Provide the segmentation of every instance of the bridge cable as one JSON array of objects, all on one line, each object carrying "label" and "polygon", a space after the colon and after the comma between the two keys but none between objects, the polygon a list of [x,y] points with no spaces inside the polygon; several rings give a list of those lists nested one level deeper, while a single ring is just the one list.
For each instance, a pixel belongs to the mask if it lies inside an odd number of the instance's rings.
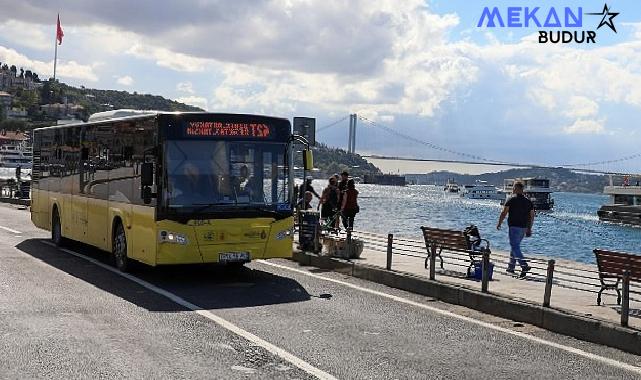
[{"label": "bridge cable", "polygon": [[360,120],[365,122],[373,126],[384,130],[392,134],[407,140],[426,146],[432,149],[456,155],[473,159],[486,162],[505,164],[510,164],[502,161],[493,160],[470,154],[456,151],[442,147],[427,141],[421,140],[411,136],[404,134],[393,129],[389,127],[383,125],[370,120],[362,116],[358,116]]},{"label": "bridge cable", "polygon": [[[520,167],[545,168],[554,168],[563,167],[571,170],[577,167],[608,164],[627,161],[641,157],[641,153],[636,154],[617,159],[598,162],[587,163],[571,165],[570,164],[560,165],[550,165],[528,164],[510,162],[494,160],[453,150],[439,146],[430,142],[418,139],[414,137],[404,134],[384,125],[377,123],[362,116],[358,116],[360,120],[373,126],[384,130],[399,137],[428,147],[432,149],[473,159],[488,163]],[[602,174],[621,174],[623,173],[618,173],[594,170],[585,170],[592,172]]]},{"label": "bridge cable", "polygon": [[333,122],[323,126],[317,129],[316,132],[317,134],[330,128],[346,120],[349,116],[350,115],[347,115]]}]

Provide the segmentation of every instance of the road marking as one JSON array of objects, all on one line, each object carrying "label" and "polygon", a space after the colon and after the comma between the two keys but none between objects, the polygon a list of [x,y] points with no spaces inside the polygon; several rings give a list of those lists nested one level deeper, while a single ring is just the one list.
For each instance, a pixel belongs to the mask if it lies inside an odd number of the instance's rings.
[{"label": "road marking", "polygon": [[12,233],[17,234],[22,234],[22,232],[6,227],[2,226],[0,226],[0,229],[5,230]]},{"label": "road marking", "polygon": [[250,342],[265,349],[269,352],[289,362],[303,371],[320,379],[327,380],[337,380],[334,376],[317,368],[303,360],[251,333],[218,316],[210,311],[196,305],[175,294],[154,285],[130,274],[121,272],[115,268],[105,264],[99,261],[68,249],[60,248],[56,247],[52,242],[43,240],[41,242],[58,249],[64,252],[85,260],[138,284],[143,287],[167,298],[175,303],[193,311],[198,314],[214,322],[220,326],[244,338]]},{"label": "road marking", "polygon": [[523,338],[541,344],[556,348],[589,359],[602,362],[610,366],[636,373],[641,375],[641,367],[634,366],[626,363],[598,355],[573,347],[545,340],[528,334],[508,329],[469,317],[456,314],[452,312],[423,304],[398,296],[366,288],[353,284],[339,280],[330,278],[315,274],[302,270],[261,260],[256,260],[255,262],[281,269],[290,271],[314,278],[331,282],[364,292],[383,297],[402,303],[431,311],[435,313],[472,323],[491,329]]}]

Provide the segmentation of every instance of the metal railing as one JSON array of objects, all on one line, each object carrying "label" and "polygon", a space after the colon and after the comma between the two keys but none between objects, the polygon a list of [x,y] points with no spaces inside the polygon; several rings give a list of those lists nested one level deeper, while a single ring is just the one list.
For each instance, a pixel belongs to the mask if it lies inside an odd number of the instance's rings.
[{"label": "metal railing", "polygon": [[[466,252],[444,251],[437,259],[435,251],[428,252],[424,241],[397,237],[392,234],[384,235],[366,231],[354,230],[351,237],[363,240],[365,249],[386,254],[386,270],[392,270],[394,255],[416,258],[425,260],[425,266],[429,271],[429,280],[435,280],[439,265],[444,274],[449,274],[447,268],[465,268],[467,275],[467,270],[470,266],[470,257]],[[562,288],[595,294],[602,288],[598,270],[587,268],[587,264],[582,264],[578,267],[559,263],[553,259],[546,259],[530,256],[524,257],[531,269],[528,273],[527,279],[546,283],[542,301],[543,307],[550,307],[553,287]],[[621,322],[622,326],[628,326],[629,301],[641,302],[641,288],[637,283],[631,284],[624,276],[623,281],[621,309]],[[510,262],[510,257],[504,254],[493,253],[483,256],[482,265],[481,292],[489,292],[489,279],[490,261],[496,266],[507,267]]]}]

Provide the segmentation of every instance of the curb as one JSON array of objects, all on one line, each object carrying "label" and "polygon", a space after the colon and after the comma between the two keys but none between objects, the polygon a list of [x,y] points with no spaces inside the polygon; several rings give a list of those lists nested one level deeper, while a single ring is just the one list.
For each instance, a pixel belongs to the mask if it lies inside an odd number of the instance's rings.
[{"label": "curb", "polygon": [[30,206],[30,200],[28,199],[8,198],[4,197],[0,197],[0,203],[5,203],[19,205],[26,206]]},{"label": "curb", "polygon": [[408,273],[387,270],[383,268],[339,260],[334,258],[298,252],[294,252],[292,259],[302,265],[328,269],[358,278],[433,298],[448,303],[462,306],[480,311],[487,314],[533,325],[557,333],[573,337],[581,340],[615,348],[637,355],[641,355],[641,331],[622,327],[615,324],[533,304],[479,291],[462,286],[434,281]]}]

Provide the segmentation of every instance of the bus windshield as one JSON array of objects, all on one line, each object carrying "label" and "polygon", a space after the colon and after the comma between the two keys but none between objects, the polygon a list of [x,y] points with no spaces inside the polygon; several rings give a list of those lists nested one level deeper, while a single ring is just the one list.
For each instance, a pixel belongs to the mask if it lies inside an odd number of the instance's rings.
[{"label": "bus windshield", "polygon": [[285,164],[286,145],[282,143],[198,140],[167,140],[165,145],[166,177],[164,201],[166,207],[176,210],[187,208],[196,209],[219,205],[264,208],[288,203],[287,171]]}]

